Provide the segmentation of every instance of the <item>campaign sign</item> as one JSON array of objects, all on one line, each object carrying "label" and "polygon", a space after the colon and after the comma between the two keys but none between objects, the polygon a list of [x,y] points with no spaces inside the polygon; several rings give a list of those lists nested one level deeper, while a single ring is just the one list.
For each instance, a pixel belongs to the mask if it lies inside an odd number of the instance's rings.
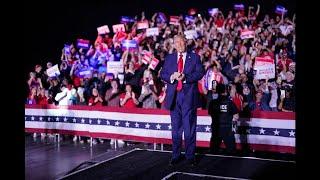
[{"label": "campaign sign", "polygon": [[130,50],[135,50],[138,46],[137,45],[137,41],[135,40],[124,40],[121,42],[123,50],[129,49]]},{"label": "campaign sign", "polygon": [[89,49],[90,45],[90,41],[89,40],[81,39],[77,39],[77,47],[80,48],[85,49]]},{"label": "campaign sign", "polygon": [[210,8],[212,9],[208,9],[209,14],[212,16],[213,16],[219,12],[219,9],[217,8]]},{"label": "campaign sign", "polygon": [[192,16],[185,16],[185,20],[186,24],[193,23],[195,22],[195,18]]},{"label": "campaign sign", "polygon": [[150,69],[155,70],[155,69],[159,63],[159,60],[155,58],[152,58],[151,63],[150,61],[149,67]]},{"label": "campaign sign", "polygon": [[255,36],[255,32],[250,30],[242,30],[240,35],[241,39],[248,39],[256,37]]},{"label": "campaign sign", "polygon": [[124,24],[126,23],[130,23],[135,21],[135,19],[131,17],[127,16],[121,16],[121,18],[120,22]]},{"label": "campaign sign", "polygon": [[176,25],[180,25],[179,20],[179,16],[170,16],[170,20],[169,24]]},{"label": "campaign sign", "polygon": [[60,70],[59,72],[58,64],[55,65],[50,68],[46,70],[48,76],[51,77],[56,77],[60,75]]},{"label": "campaign sign", "polygon": [[92,71],[90,70],[83,70],[79,72],[79,77],[82,78],[90,77],[92,73]]},{"label": "campaign sign", "polygon": [[281,6],[277,5],[279,6],[276,6],[275,12],[276,14],[280,14],[280,15],[284,13],[287,13],[287,9],[285,7]]},{"label": "campaign sign", "polygon": [[64,52],[66,55],[70,55],[70,45],[66,44],[64,46]]},{"label": "campaign sign", "polygon": [[256,70],[255,77],[257,79],[270,79],[275,78],[275,67],[274,60],[269,58],[260,57],[256,57],[255,59],[254,70]]},{"label": "campaign sign", "polygon": [[142,62],[145,64],[149,64],[152,58],[152,53],[148,51],[144,50],[145,51],[141,51],[143,52],[141,53],[143,57],[142,58]]},{"label": "campaign sign", "polygon": [[245,8],[243,4],[234,4],[234,9],[240,11],[244,10]]},{"label": "campaign sign", "polygon": [[115,33],[116,33],[120,31],[125,32],[125,28],[124,24],[117,24],[112,26],[114,34]]},{"label": "campaign sign", "polygon": [[184,33],[186,37],[186,39],[191,39],[199,37],[198,36],[197,32],[195,31],[197,30],[186,30],[188,31],[184,31]]},{"label": "campaign sign", "polygon": [[124,66],[122,61],[108,61],[107,64],[107,73],[115,73],[113,74],[119,73],[123,73],[124,71]]},{"label": "campaign sign", "polygon": [[105,26],[98,27],[97,30],[99,35],[102,34],[106,34],[110,32],[108,25],[103,25]]},{"label": "campaign sign", "polygon": [[167,19],[164,13],[160,12],[158,14],[159,16],[158,17],[160,18],[161,22],[166,22],[167,20]]},{"label": "campaign sign", "polygon": [[150,28],[146,29],[146,35],[147,37],[152,36],[158,36],[159,34],[159,28],[157,27],[153,28]]},{"label": "campaign sign", "polygon": [[138,22],[137,25],[137,29],[145,29],[149,28],[149,26],[148,21],[141,21],[143,22]]}]

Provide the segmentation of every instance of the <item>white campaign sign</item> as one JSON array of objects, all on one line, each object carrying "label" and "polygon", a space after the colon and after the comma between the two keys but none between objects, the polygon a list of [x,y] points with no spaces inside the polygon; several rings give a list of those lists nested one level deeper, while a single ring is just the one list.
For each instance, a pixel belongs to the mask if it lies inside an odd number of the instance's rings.
[{"label": "white campaign sign", "polygon": [[60,73],[57,63],[56,65],[52,66],[51,68],[47,69],[47,75],[50,77],[55,77],[61,74]]},{"label": "white campaign sign", "polygon": [[105,25],[97,28],[98,34],[105,34],[110,32],[108,25]]},{"label": "white campaign sign", "polygon": [[107,64],[107,73],[123,73],[124,70],[124,66],[122,61],[108,61]]},{"label": "white campaign sign", "polygon": [[199,37],[198,36],[196,30],[187,30],[189,31],[184,31],[184,33],[187,39],[191,39]]},{"label": "white campaign sign", "polygon": [[158,27],[154,27],[156,28],[150,28],[146,29],[146,35],[147,37],[151,36],[155,36],[153,35],[158,36],[159,35],[159,31]]},{"label": "white campaign sign", "polygon": [[254,68],[256,71],[255,78],[258,79],[270,79],[275,78],[275,67],[274,60],[269,58],[256,57],[255,61]]}]

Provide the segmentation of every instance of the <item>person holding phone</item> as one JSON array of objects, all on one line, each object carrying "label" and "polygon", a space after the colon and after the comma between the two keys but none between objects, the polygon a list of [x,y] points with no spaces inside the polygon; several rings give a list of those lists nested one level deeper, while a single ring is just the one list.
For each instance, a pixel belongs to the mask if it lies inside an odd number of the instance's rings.
[{"label": "person holding phone", "polygon": [[121,107],[130,108],[136,108],[139,103],[140,102],[136,99],[136,95],[132,90],[132,88],[130,84],[126,84],[125,88],[126,90],[126,92],[121,94],[120,97],[120,105]]},{"label": "person holding phone", "polygon": [[156,100],[157,101],[159,99],[156,93],[157,93],[157,90],[155,85],[153,84],[153,80],[148,77],[144,77],[144,82],[143,82],[141,94],[139,98],[138,97],[138,101],[142,103],[142,107],[145,108],[157,108]]},{"label": "person holding phone", "polygon": [[268,92],[264,92],[260,89],[258,89],[255,95],[255,98],[251,97],[250,94],[246,96],[248,103],[249,109],[252,111],[256,110],[261,111],[271,111],[271,109],[269,105],[270,95],[270,93]]}]

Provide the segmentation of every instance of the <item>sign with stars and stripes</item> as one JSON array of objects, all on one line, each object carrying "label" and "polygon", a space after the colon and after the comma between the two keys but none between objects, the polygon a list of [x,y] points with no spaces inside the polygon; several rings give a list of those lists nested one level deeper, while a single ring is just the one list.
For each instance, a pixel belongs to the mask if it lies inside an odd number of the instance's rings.
[{"label": "sign with stars and stripes", "polygon": [[[25,132],[47,132],[87,136],[111,139],[111,138],[142,142],[171,144],[171,133],[172,127],[169,112],[165,110],[155,109],[141,109],[143,108],[130,109],[107,107],[77,106],[58,106],[50,105],[46,106],[32,105],[26,105],[25,110]],[[233,129],[238,147],[242,143],[248,143],[251,148],[256,150],[295,153],[295,114],[286,112],[254,112],[249,119],[241,118]],[[215,128],[211,126],[211,117],[203,110],[199,110],[197,118],[197,146],[204,147],[209,147],[213,129]]]}]

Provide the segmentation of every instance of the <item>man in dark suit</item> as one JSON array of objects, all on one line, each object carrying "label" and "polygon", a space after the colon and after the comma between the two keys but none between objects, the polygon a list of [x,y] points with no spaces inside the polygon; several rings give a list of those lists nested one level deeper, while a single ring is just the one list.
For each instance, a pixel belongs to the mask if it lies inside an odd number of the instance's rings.
[{"label": "man in dark suit", "polygon": [[186,52],[186,45],[184,37],[177,34],[174,38],[174,46],[177,52],[168,55],[165,60],[160,76],[167,84],[165,106],[170,112],[172,128],[173,154],[169,165],[173,165],[177,163],[181,160],[181,152],[182,134],[184,131],[185,147],[185,156],[187,160],[191,165],[195,165],[196,132],[197,112],[197,107],[200,107],[200,100],[198,86],[198,82],[204,75],[205,71],[200,59],[200,56],[191,52]]}]

